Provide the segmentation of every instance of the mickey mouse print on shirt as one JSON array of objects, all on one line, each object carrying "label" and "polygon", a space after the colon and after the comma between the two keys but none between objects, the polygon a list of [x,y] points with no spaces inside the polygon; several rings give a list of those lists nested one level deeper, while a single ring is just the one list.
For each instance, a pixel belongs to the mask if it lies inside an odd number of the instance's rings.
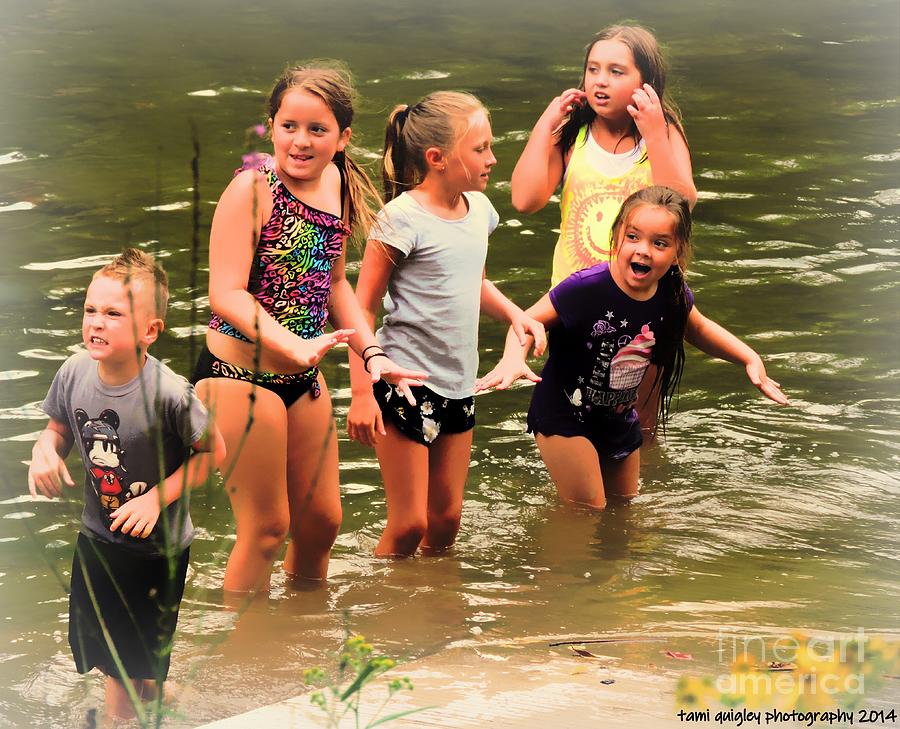
[{"label": "mickey mouse print on shirt", "polygon": [[128,473],[124,464],[126,452],[121,446],[118,430],[120,419],[117,413],[111,409],[104,409],[98,417],[93,419],[82,409],[75,409],[75,418],[88,463],[88,470],[91,481],[107,521],[111,522],[110,513],[127,501],[146,492],[149,484],[141,481],[128,482]]}]

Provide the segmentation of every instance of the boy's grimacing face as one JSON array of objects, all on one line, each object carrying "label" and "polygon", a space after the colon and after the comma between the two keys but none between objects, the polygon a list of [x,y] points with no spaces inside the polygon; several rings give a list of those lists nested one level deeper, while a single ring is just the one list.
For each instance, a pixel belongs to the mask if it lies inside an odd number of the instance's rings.
[{"label": "boy's grimacing face", "polygon": [[[144,350],[155,341],[162,329],[162,320],[155,315],[152,288],[140,282],[131,282],[127,285],[123,281],[100,274],[94,277],[86,292],[82,326],[83,341],[92,359],[111,363],[124,363],[135,356],[137,346]],[[132,293],[129,297],[129,287]]]}]

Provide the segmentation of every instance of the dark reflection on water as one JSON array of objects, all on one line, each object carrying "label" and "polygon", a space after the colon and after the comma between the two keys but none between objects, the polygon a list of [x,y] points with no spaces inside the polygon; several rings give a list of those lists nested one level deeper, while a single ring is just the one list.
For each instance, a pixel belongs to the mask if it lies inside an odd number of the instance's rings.
[{"label": "dark reflection on water", "polygon": [[[271,597],[239,614],[225,607],[219,587],[233,527],[226,496],[219,490],[195,495],[198,534],[171,675],[185,690],[186,726],[295,694],[303,667],[328,663],[347,622],[393,656],[410,659],[462,643],[634,633],[692,636],[698,661],[715,662],[709,643],[720,628],[897,631],[898,421],[898,220],[900,201],[897,92],[900,47],[895,3],[749,3],[564,2],[393,2],[133,3],[10,0],[0,8],[3,114],[0,124],[0,278],[0,453],[0,677],[0,726],[77,726],[100,698],[100,683],[74,674],[66,645],[66,589],[79,505],[25,499],[25,461],[44,419],[37,407],[57,367],[78,342],[82,291],[97,262],[129,242],[162,252],[174,284],[167,334],[155,350],[181,372],[189,370],[190,119],[200,131],[202,221],[208,226],[214,203],[244,149],[244,130],[257,121],[270,80],[289,59],[319,56],[344,57],[356,74],[362,96],[353,137],[365,154],[378,152],[386,110],[437,88],[466,88],[491,106],[499,161],[488,192],[504,221],[491,240],[489,273],[520,304],[535,300],[547,282],[558,209],[522,217],[509,204],[509,175],[531,127],[548,99],[577,80],[586,32],[625,16],[650,24],[667,46],[674,89],[685,115],[700,195],[691,282],[702,310],[750,341],[794,399],[790,409],[772,408],[752,391],[739,370],[692,355],[665,445],[644,452],[642,494],[633,505],[597,515],[560,506],[523,425],[528,388],[478,398],[479,420],[459,545],[450,555],[393,564],[369,556],[386,516],[373,453],[341,440],[345,519],[327,588],[296,593],[278,577]],[[336,355],[325,367],[341,427],[349,402],[347,369]],[[503,327],[482,325],[482,365],[492,364],[502,344]]]}]

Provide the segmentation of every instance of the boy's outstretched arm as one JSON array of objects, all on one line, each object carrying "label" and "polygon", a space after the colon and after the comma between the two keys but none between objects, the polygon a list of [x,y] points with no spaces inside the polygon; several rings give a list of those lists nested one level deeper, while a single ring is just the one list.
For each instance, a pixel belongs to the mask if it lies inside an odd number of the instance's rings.
[{"label": "boy's outstretched arm", "polygon": [[744,366],[749,379],[766,397],[781,405],[790,403],[787,397],[781,390],[779,384],[767,376],[764,364],[758,353],[726,329],[706,317],[694,306],[689,314],[684,338],[694,346],[711,356]]},{"label": "boy's outstretched arm", "polygon": [[67,425],[51,418],[32,449],[32,458],[28,473],[28,482],[30,494],[36,497],[38,491],[46,497],[51,498],[60,496],[62,491],[61,486],[75,487],[75,484],[70,475],[64,461],[74,443],[71,431]]},{"label": "boy's outstretched arm", "polygon": [[144,538],[150,535],[158,520],[161,510],[177,500],[181,495],[185,487],[190,490],[206,482],[215,470],[219,468],[225,459],[226,451],[225,442],[218,428],[213,424],[206,435],[191,446],[192,452],[188,459],[177,469],[159,484],[143,494],[128,501],[110,514],[113,520],[110,526],[111,532],[119,529],[122,533]]}]

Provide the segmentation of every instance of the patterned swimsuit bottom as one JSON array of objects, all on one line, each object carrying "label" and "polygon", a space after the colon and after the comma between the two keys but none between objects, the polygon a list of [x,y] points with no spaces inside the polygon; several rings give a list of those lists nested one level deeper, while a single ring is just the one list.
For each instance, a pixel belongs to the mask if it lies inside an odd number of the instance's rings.
[{"label": "patterned swimsuit bottom", "polygon": [[203,379],[216,378],[226,378],[250,382],[274,393],[281,399],[287,409],[308,392],[312,398],[320,397],[321,391],[318,381],[318,368],[311,368],[301,373],[289,374],[266,372],[258,372],[231,364],[219,359],[204,345],[190,380],[193,385]]}]

